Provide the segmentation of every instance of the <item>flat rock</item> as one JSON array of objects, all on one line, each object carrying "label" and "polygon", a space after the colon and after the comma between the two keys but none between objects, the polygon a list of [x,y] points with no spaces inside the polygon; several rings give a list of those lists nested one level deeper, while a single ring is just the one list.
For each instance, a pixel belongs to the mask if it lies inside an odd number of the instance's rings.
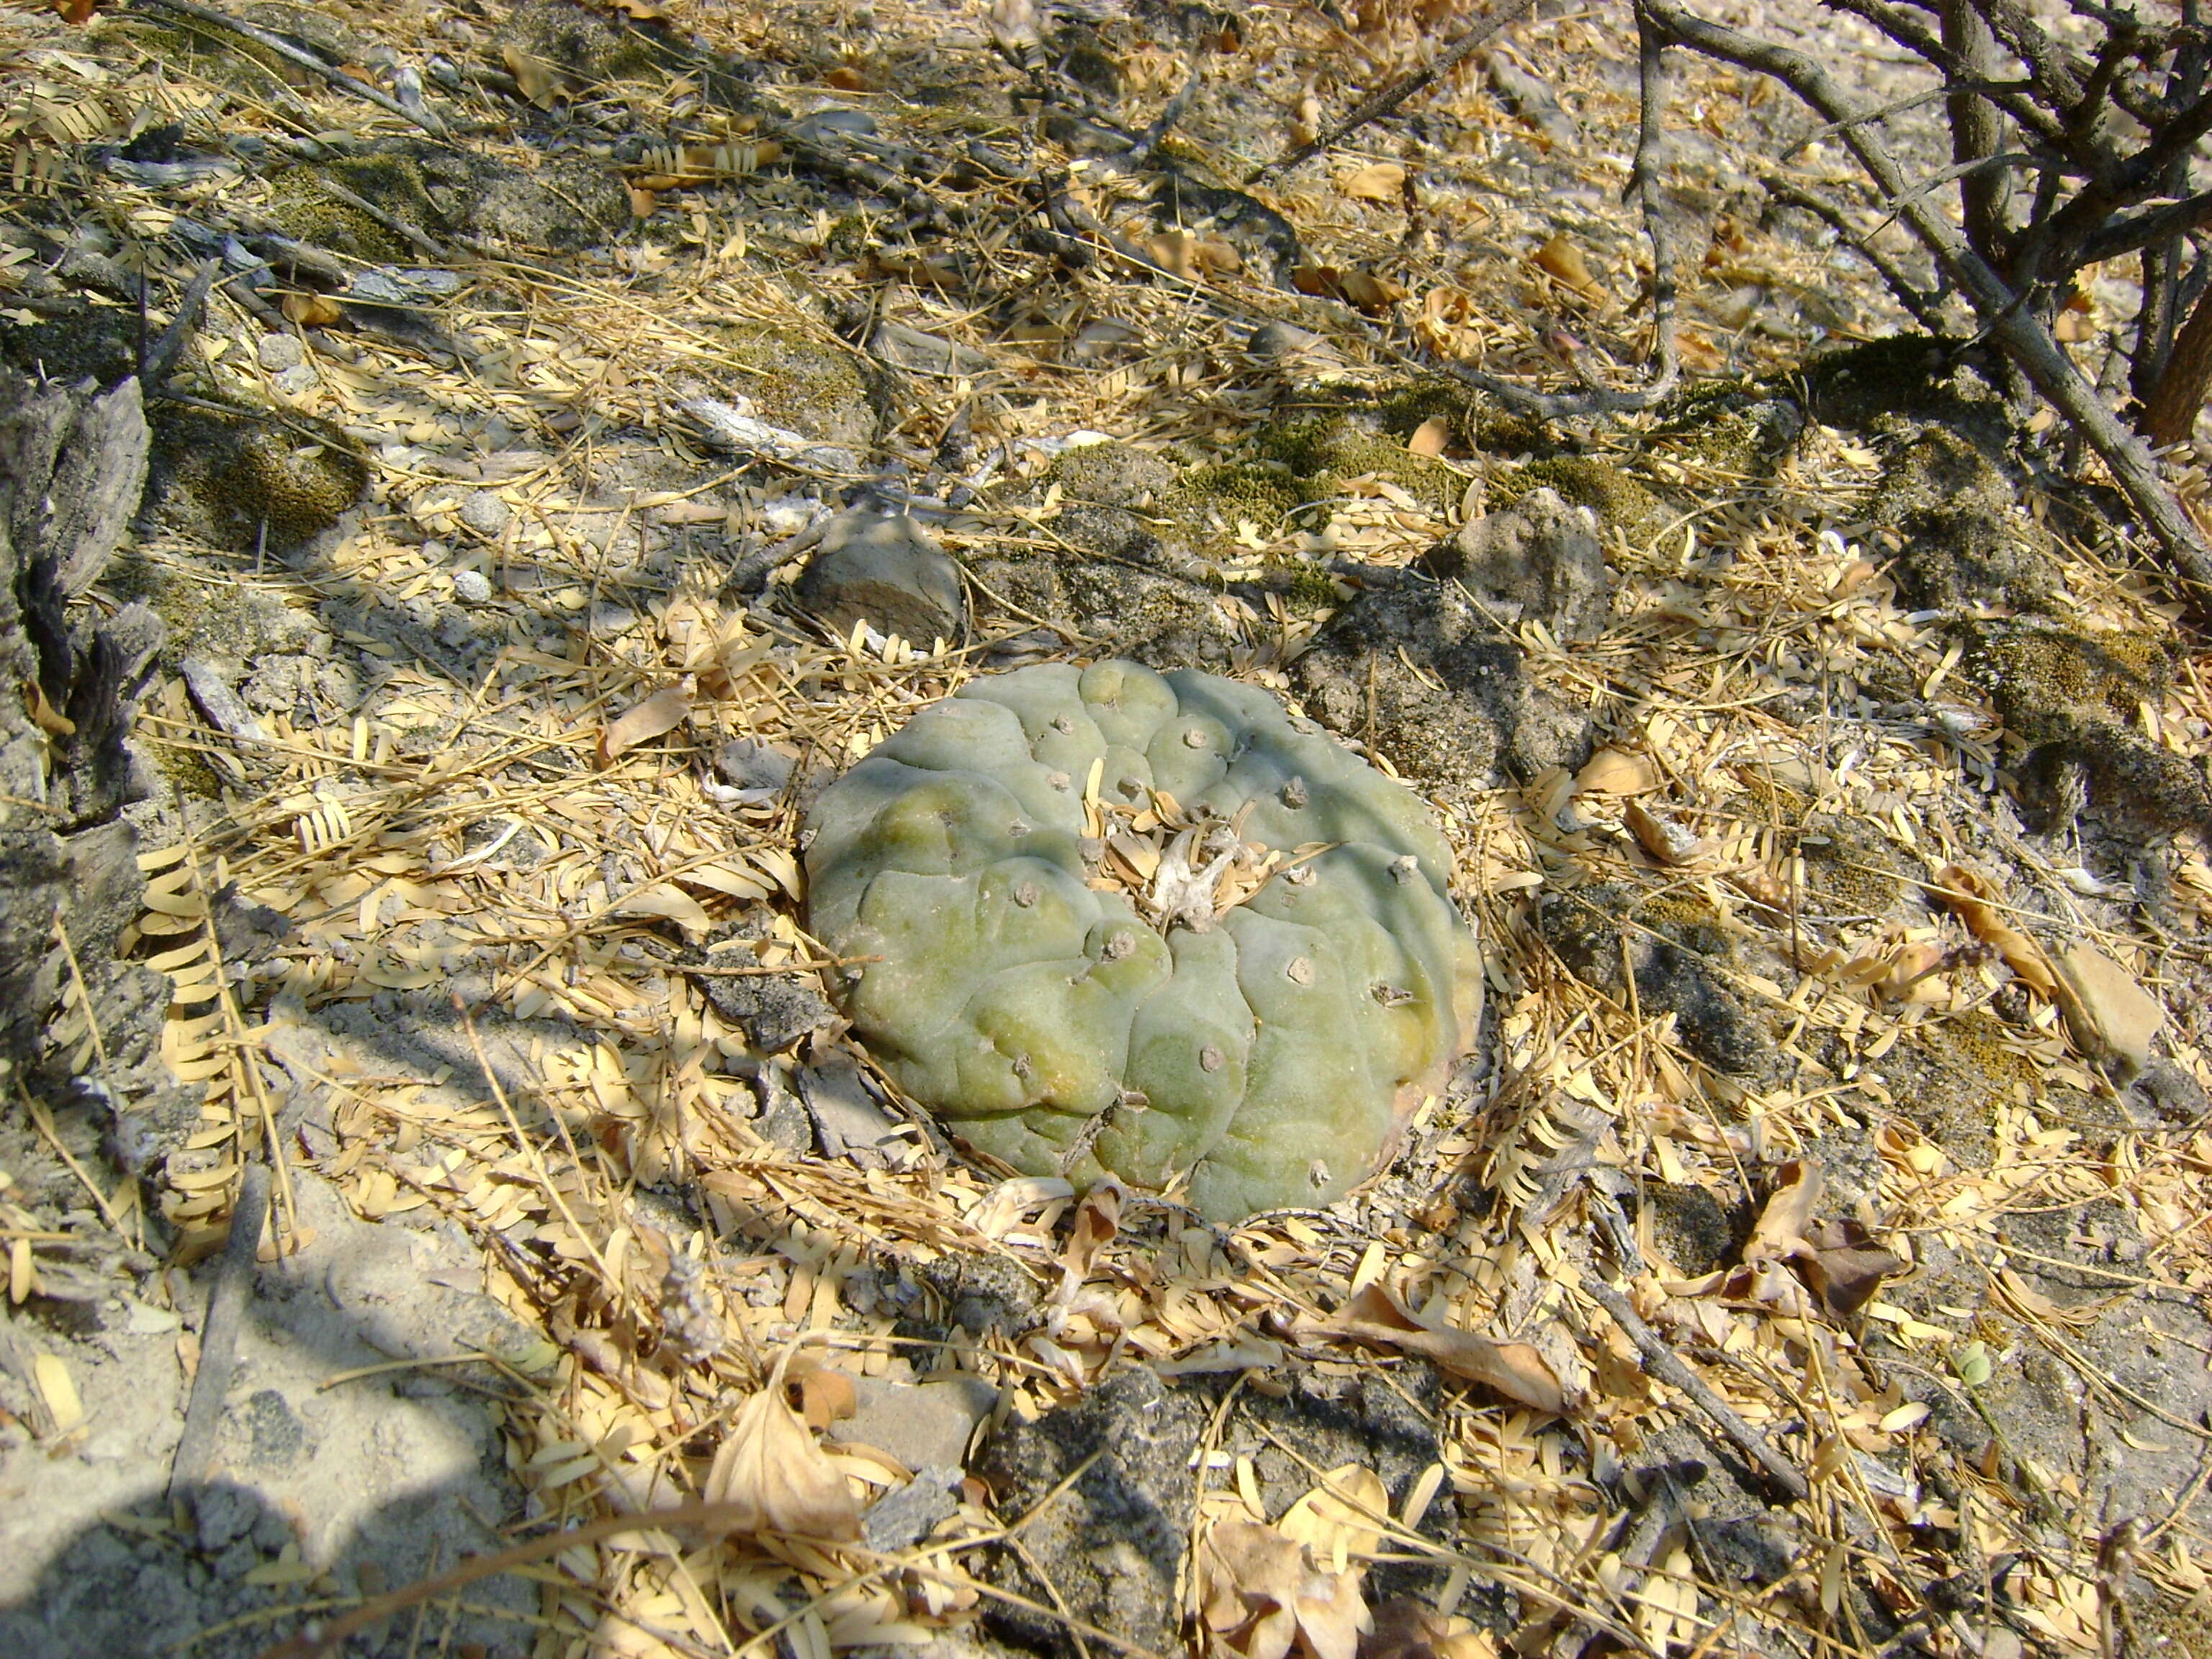
[{"label": "flat rock", "polygon": [[2058,998],[2070,1035],[2085,1051],[2098,1058],[2118,1058],[2136,1072],[2151,1063],[2151,1045],[2163,1023],[2165,1012],[2160,1002],[2143,988],[2136,976],[2088,943],[2080,941],[2052,954],[2051,962],[2059,986]]},{"label": "flat rock", "polygon": [[872,1377],[855,1377],[856,1409],[854,1416],[833,1425],[829,1433],[833,1440],[870,1446],[890,1455],[916,1472],[933,1467],[962,1468],[972,1436],[998,1404],[998,1389],[978,1376],[965,1374],[917,1382]]},{"label": "flat rock", "polygon": [[796,1075],[801,1098],[815,1126],[823,1153],[828,1158],[847,1159],[863,1168],[889,1168],[905,1163],[913,1146],[901,1133],[901,1124],[874,1099],[862,1082],[856,1064],[842,1054],[799,1069]]},{"label": "flat rock", "polygon": [[860,622],[924,646],[935,639],[956,640],[965,629],[967,608],[957,568],[921,525],[910,518],[851,511],[838,514],[823,527],[818,549],[796,586],[796,600],[806,612],[841,635]]},{"label": "flat rock", "polygon": [[781,790],[788,782],[794,763],[793,757],[768,744],[744,738],[729,740],[716,751],[713,763],[715,771],[726,785],[742,790],[757,790],[772,793]]},{"label": "flat rock", "polygon": [[939,337],[894,323],[884,323],[877,329],[870,342],[870,350],[883,362],[913,374],[936,378],[975,380],[993,373],[993,361],[982,353]]}]

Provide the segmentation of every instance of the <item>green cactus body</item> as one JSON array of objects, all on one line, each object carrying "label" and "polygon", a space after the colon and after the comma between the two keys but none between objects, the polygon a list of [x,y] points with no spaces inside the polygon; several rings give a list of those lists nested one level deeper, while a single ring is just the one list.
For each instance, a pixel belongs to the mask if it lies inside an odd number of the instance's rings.
[{"label": "green cactus body", "polygon": [[1422,1096],[1440,1087],[1471,1038],[1481,994],[1478,951],[1448,893],[1449,846],[1412,793],[1316,730],[1300,728],[1270,693],[1212,676],[1115,662],[1037,666],[975,681],[921,714],[824,792],[809,817],[807,857],[812,930],[839,956],[870,958],[843,982],[843,1005],[856,1033],[898,1083],[971,1146],[1023,1171],[1164,1188],[1187,1176],[1188,1202],[1211,1218],[1230,1222],[1259,1209],[1328,1202],[1375,1172]]}]

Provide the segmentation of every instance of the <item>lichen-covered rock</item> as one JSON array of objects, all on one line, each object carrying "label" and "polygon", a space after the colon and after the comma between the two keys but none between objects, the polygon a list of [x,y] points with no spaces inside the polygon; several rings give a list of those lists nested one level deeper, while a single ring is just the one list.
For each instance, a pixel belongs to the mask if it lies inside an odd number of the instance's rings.
[{"label": "lichen-covered rock", "polygon": [[975,1149],[1026,1172],[1088,1180],[1107,1172],[1154,1188],[1188,1176],[1188,1201],[1211,1218],[1232,1220],[1259,1208],[1328,1201],[1373,1172],[1413,1105],[1441,1084],[1472,1033],[1481,988],[1474,939],[1449,896],[1449,849],[1415,797],[1252,687],[1185,670],[1163,676],[1133,662],[1042,665],[975,681],[923,713],[822,794],[808,819],[811,927],[838,956],[872,958],[847,981],[842,999],[856,1032],[898,1082]]},{"label": "lichen-covered rock", "polygon": [[1338,732],[1364,732],[1407,774],[1461,786],[1487,787],[1498,781],[1530,778],[1555,765],[1577,771],[1591,753],[1591,716],[1552,693],[1531,674],[1524,649],[1462,586],[1408,571],[1363,573],[1364,591],[1334,616],[1290,669],[1291,682],[1315,717]]},{"label": "lichen-covered rock", "polygon": [[1510,622],[1540,621],[1559,639],[1592,639],[1602,629],[1610,605],[1609,576],[1593,509],[1569,503],[1548,488],[1538,488],[1512,507],[1474,519],[1425,555],[1421,563],[1433,574],[1458,581],[1494,614]]}]

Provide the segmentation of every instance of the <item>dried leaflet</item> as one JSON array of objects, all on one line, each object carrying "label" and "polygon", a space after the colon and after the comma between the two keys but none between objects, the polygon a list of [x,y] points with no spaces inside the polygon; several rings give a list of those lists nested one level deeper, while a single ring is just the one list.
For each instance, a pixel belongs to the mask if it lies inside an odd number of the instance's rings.
[{"label": "dried leaflet", "polygon": [[1316,1334],[1334,1334],[1370,1346],[1417,1355],[1462,1378],[1483,1383],[1510,1399],[1554,1416],[1567,1413],[1565,1393],[1556,1373],[1536,1349],[1526,1344],[1500,1341],[1470,1332],[1421,1326],[1380,1284],[1368,1285],[1350,1298],[1330,1321],[1312,1327]]},{"label": "dried leaflet", "polygon": [[1383,161],[1365,167],[1345,175],[1339,182],[1339,188],[1345,196],[1356,199],[1387,204],[1399,199],[1406,181],[1407,173],[1401,164]]},{"label": "dried leaflet", "polygon": [[1310,1549],[1315,1559],[1339,1573],[1346,1570],[1352,1558],[1372,1556],[1382,1542],[1381,1524],[1389,1513],[1389,1493],[1374,1470],[1352,1463],[1325,1474],[1320,1485],[1297,1499],[1276,1523],[1284,1534]]},{"label": "dried leaflet", "polygon": [[501,58],[525,98],[542,109],[550,109],[559,96],[560,72],[556,65],[545,58],[532,54],[511,43],[501,46]]},{"label": "dried leaflet", "polygon": [[1625,796],[1645,793],[1660,787],[1663,780],[1656,763],[1648,754],[1601,747],[1575,776],[1576,794],[1605,793]]},{"label": "dried leaflet", "polygon": [[1604,291],[1591,271],[1579,246],[1560,233],[1551,237],[1536,249],[1531,259],[1542,271],[1581,297],[1594,303],[1604,299]]},{"label": "dried leaflet", "polygon": [[611,765],[629,749],[672,731],[689,717],[692,705],[690,693],[679,687],[671,687],[655,693],[628,708],[604,728],[599,750],[601,765]]},{"label": "dried leaflet", "polygon": [[735,1534],[775,1534],[836,1541],[855,1540],[860,1536],[860,1513],[844,1478],[819,1446],[807,1425],[786,1401],[785,1382],[791,1356],[787,1350],[760,1390],[746,1401],[714,1461],[702,1496],[708,1501],[733,1506],[725,1529]]},{"label": "dried leaflet", "polygon": [[1443,454],[1451,439],[1451,424],[1442,416],[1431,416],[1422,422],[1408,438],[1407,447],[1409,453],[1429,457],[1438,457]]},{"label": "dried leaflet", "polygon": [[1400,284],[1364,270],[1310,265],[1297,267],[1291,273],[1292,286],[1302,294],[1340,300],[1370,316],[1385,315],[1407,292]]},{"label": "dried leaflet", "polygon": [[1123,1190],[1116,1181],[1107,1179],[1097,1182],[1077,1205],[1060,1263],[1070,1284],[1079,1284],[1088,1276],[1097,1254],[1116,1237],[1123,1200]]},{"label": "dried leaflet", "polygon": [[1624,810],[1624,819],[1643,848],[1654,860],[1665,866],[1676,867],[1694,860],[1705,849],[1703,842],[1671,817],[1631,799]]},{"label": "dried leaflet", "polygon": [[1294,1649],[1313,1659],[1356,1659],[1359,1636],[1373,1626],[1353,1568],[1334,1573],[1319,1570],[1311,1563],[1306,1547],[1271,1526],[1232,1521],[1212,1528],[1201,1547],[1202,1614],[1207,1627],[1244,1659],[1282,1659]]},{"label": "dried leaflet", "polygon": [[843,1371],[824,1367],[801,1367],[794,1364],[788,1382],[789,1394],[797,1395],[799,1412],[808,1429],[819,1431],[852,1417],[857,1410],[857,1392],[852,1378]]}]

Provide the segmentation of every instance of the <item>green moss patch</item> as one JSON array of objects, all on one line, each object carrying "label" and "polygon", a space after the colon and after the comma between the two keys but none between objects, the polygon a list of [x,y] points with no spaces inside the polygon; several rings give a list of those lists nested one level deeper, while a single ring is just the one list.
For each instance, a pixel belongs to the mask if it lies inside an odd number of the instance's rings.
[{"label": "green moss patch", "polygon": [[1633,534],[1650,533],[1663,526],[1670,516],[1665,503],[1647,487],[1612,463],[1589,457],[1561,455],[1534,460],[1511,469],[1491,483],[1489,501],[1492,509],[1510,506],[1538,488],[1551,488],[1566,501],[1591,508],[1606,525]]}]

